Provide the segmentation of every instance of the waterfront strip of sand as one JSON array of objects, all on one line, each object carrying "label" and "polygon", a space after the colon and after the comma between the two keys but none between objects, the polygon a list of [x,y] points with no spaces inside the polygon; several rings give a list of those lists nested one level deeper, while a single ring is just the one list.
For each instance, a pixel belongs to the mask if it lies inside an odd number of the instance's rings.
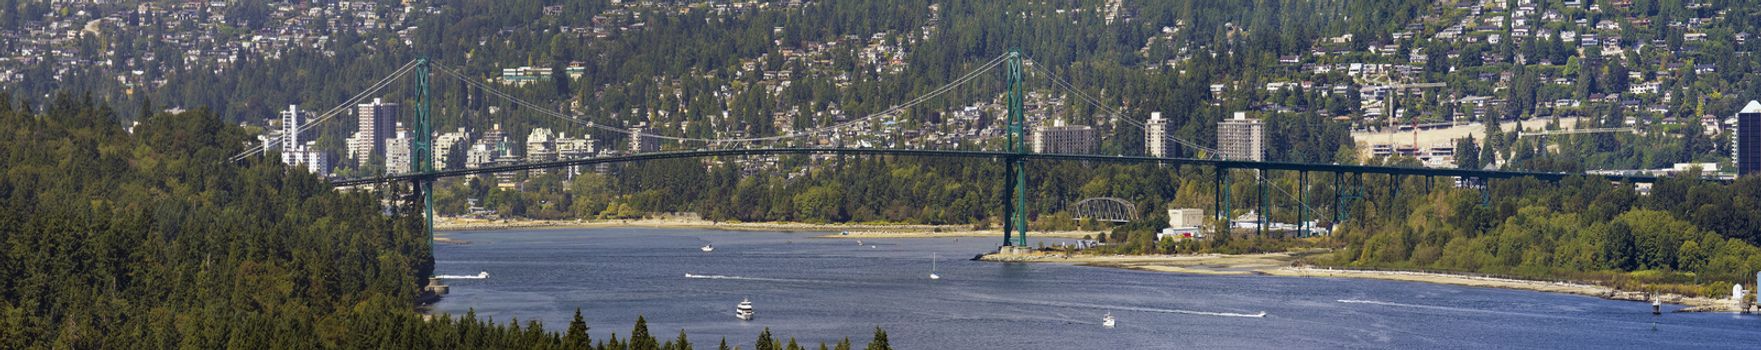
[{"label": "waterfront strip of sand", "polygon": [[[556,220],[436,218],[435,229],[441,231],[546,228],[613,228],[624,227],[723,230],[740,231],[823,232],[829,233],[818,237],[859,239],[890,238],[991,237],[1001,238],[1001,230],[974,230],[970,226],[950,225],[872,224],[824,224],[785,222],[721,222],[704,220],[693,217],[662,217],[627,220]],[[1038,231],[1029,233],[1033,237],[1048,237],[1078,239],[1101,233],[1101,231]]]},{"label": "waterfront strip of sand", "polygon": [[[1290,277],[1357,278],[1416,282],[1584,295],[1614,300],[1647,301],[1648,294],[1641,292],[1619,290],[1599,285],[1580,283],[1528,280],[1433,272],[1362,270],[1297,266],[1298,256],[1290,253],[1276,253],[1233,255],[1215,254],[1193,255],[1080,255],[1045,253],[1020,255],[985,254],[980,260],[1007,262],[1060,263],[1164,272],[1215,275],[1261,275]],[[1738,306],[1730,300],[1667,294],[1660,296],[1663,302],[1686,306],[1682,312],[1739,312]]]}]

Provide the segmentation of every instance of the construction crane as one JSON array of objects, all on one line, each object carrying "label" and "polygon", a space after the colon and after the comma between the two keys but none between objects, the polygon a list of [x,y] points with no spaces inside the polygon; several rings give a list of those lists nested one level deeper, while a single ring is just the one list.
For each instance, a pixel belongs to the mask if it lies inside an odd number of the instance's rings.
[{"label": "construction crane", "polygon": [[[1389,120],[1390,138],[1389,142],[1390,148],[1394,146],[1393,136],[1397,127],[1396,126],[1397,101],[1401,93],[1409,89],[1440,88],[1447,87],[1447,83],[1391,83],[1389,76],[1384,75],[1382,81],[1375,81],[1365,78],[1358,82],[1366,87],[1388,89],[1390,93],[1385,104],[1386,116]],[[1413,141],[1412,145],[1415,150],[1419,149],[1418,134],[1419,129],[1417,121],[1418,115],[1414,114],[1409,119],[1413,130]]]}]

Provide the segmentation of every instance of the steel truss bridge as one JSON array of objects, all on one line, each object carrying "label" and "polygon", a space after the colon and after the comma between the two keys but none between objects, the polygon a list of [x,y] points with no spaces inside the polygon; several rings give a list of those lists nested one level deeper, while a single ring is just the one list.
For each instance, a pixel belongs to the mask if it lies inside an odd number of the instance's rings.
[{"label": "steel truss bridge", "polygon": [[1068,210],[1072,212],[1074,218],[1119,223],[1126,223],[1139,219],[1138,209],[1135,204],[1127,200],[1113,197],[1098,197],[1081,200],[1071,205]]},{"label": "steel truss bridge", "polygon": [[[1367,199],[1365,175],[1380,176],[1397,185],[1403,177],[1427,178],[1427,191],[1436,177],[1469,179],[1478,184],[1483,198],[1490,197],[1488,181],[1528,177],[1551,182],[1583,174],[1501,171],[1248,161],[1206,158],[1219,152],[1166,133],[1165,139],[1195,153],[1192,158],[1029,153],[1024,106],[1026,69],[1031,67],[1069,95],[1113,115],[1120,122],[1146,130],[1146,124],[1113,109],[1042,67],[1025,65],[1023,55],[1012,51],[987,61],[948,84],[882,111],[828,126],[797,131],[778,136],[714,139],[659,135],[599,124],[545,105],[525,101],[456,70],[422,59],[410,61],[366,89],[293,131],[299,133],[340,115],[397,80],[413,73],[416,85],[409,173],[330,180],[336,186],[412,183],[414,202],[420,203],[430,232],[433,224],[432,185],[439,178],[668,159],[796,155],[829,155],[905,157],[964,158],[1002,162],[1005,166],[1003,209],[1003,246],[1027,246],[1026,162],[1059,161],[1137,163],[1211,168],[1216,176],[1216,198],[1213,209],[1219,221],[1229,221],[1231,189],[1229,185],[1231,170],[1252,170],[1258,186],[1262,235],[1271,220],[1266,173],[1275,171],[1298,172],[1301,189],[1308,189],[1309,173],[1328,173],[1334,182],[1333,211],[1337,223],[1347,219],[1346,205],[1352,201]],[[709,148],[735,147],[731,148],[638,153],[634,154],[495,165],[476,168],[434,170],[434,126],[431,120],[430,76],[448,78],[523,107],[529,111],[591,129],[681,143],[699,143]],[[1002,68],[1007,79],[1007,123],[1004,150],[861,148],[816,148],[788,146],[788,141],[818,137],[895,116],[971,81],[996,68]],[[235,162],[263,154],[282,139],[276,138],[233,156]],[[1614,181],[1655,183],[1655,176],[1587,175]],[[1304,226],[1309,222],[1309,191],[1299,190],[1298,201]],[[1129,216],[1136,216],[1136,208],[1129,208]]]}]

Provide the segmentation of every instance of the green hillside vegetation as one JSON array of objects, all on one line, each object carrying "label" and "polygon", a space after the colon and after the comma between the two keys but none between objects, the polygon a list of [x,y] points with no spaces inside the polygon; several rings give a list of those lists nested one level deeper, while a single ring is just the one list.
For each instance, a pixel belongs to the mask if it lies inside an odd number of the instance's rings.
[{"label": "green hillside vegetation", "polygon": [[1628,185],[1613,185],[1598,179],[1574,178],[1556,185],[1532,180],[1494,181],[1491,206],[1481,205],[1478,191],[1454,190],[1429,195],[1400,197],[1391,215],[1370,214],[1362,223],[1349,223],[1333,239],[1344,247],[1322,263],[1359,267],[1420,269],[1486,273],[1530,278],[1596,281],[1634,290],[1654,290],[1713,296],[1728,295],[1732,283],[1750,283],[1756,271],[1761,271],[1761,213],[1754,209],[1761,203],[1761,178],[1750,177],[1729,185],[1691,180],[1665,179],[1644,196]]},{"label": "green hillside vegetation", "polygon": [[[1336,226],[1334,235],[1302,239],[1259,236],[1240,229],[1233,233],[1214,233],[1210,239],[1195,242],[1155,241],[1154,232],[1165,225],[1166,216],[1153,213],[1142,220],[1115,228],[1108,236],[1116,244],[1098,249],[1103,254],[1229,253],[1277,252],[1303,248],[1332,248],[1332,253],[1310,258],[1309,263],[1352,268],[1419,270],[1484,274],[1531,279],[1594,282],[1630,290],[1663,291],[1712,296],[1728,295],[1732,283],[1751,283],[1755,272],[1761,270],[1761,210],[1761,178],[1750,177],[1728,184],[1668,177],[1643,194],[1630,184],[1613,184],[1600,178],[1573,177],[1555,184],[1526,178],[1493,181],[1489,194],[1473,188],[1456,188],[1446,179],[1438,179],[1432,192],[1426,193],[1422,177],[1404,179],[1397,197],[1390,186],[1367,187],[1367,201],[1351,201],[1349,219]],[[1325,188],[1310,195],[1316,217],[1330,218],[1331,192]],[[1294,209],[1279,208],[1273,213],[1277,222],[1295,222]],[[1236,189],[1238,196],[1252,190]]]},{"label": "green hillside vegetation", "polygon": [[[0,101],[0,213],[0,333],[0,348],[277,349],[345,348],[548,349],[691,349],[682,331],[677,339],[656,341],[640,318],[627,339],[592,342],[579,318],[563,332],[548,331],[537,322],[503,324],[471,315],[425,318],[415,312],[418,288],[432,271],[433,259],[417,216],[383,214],[376,194],[334,191],[317,177],[270,162],[231,163],[224,160],[248,140],[244,132],[205,110],[139,117],[142,123],[130,133],[121,128],[116,113],[87,99],[61,94],[41,113],[16,108],[8,97]],[[799,349],[791,338],[787,347],[767,330],[758,339],[758,349]],[[875,344],[886,349],[885,333],[877,330]]]}]

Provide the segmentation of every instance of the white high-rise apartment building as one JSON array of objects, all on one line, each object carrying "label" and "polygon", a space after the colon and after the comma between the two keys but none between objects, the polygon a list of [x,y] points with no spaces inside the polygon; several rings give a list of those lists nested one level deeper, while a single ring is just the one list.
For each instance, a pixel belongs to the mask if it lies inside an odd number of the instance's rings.
[{"label": "white high-rise apartment building", "polygon": [[312,173],[321,176],[328,176],[329,160],[328,154],[312,149],[312,145],[302,143],[299,137],[299,130],[304,122],[303,113],[294,105],[290,105],[287,110],[280,112],[282,122],[281,159],[284,165],[303,168]]},{"label": "white high-rise apartment building", "polygon": [[1173,152],[1172,146],[1167,138],[1167,130],[1169,126],[1169,121],[1162,118],[1161,112],[1152,112],[1144,127],[1145,137],[1144,144],[1146,148],[1146,154],[1151,157],[1162,158],[1171,157]]},{"label": "white high-rise apartment building", "polygon": [[355,159],[358,163],[365,163],[371,155],[383,151],[386,147],[385,142],[394,132],[393,127],[399,115],[400,107],[397,103],[387,103],[376,97],[372,102],[357,105],[358,123],[358,129],[351,138],[347,141],[350,157]]},{"label": "white high-rise apartment building", "polygon": [[[529,134],[526,140],[526,162],[543,162],[556,160],[557,153],[554,135],[548,128],[534,128]],[[534,169],[529,171],[530,174],[535,175],[547,173],[544,169]]]},{"label": "white high-rise apartment building", "polygon": [[303,116],[296,105],[289,105],[287,110],[280,112],[283,127],[281,145],[283,154],[291,153],[298,149],[300,145],[299,130],[303,123]]},{"label": "white high-rise apartment building", "polygon": [[1061,121],[1054,121],[1054,125],[1049,127],[1042,125],[1034,128],[1032,135],[1031,144],[1032,151],[1036,153],[1055,154],[1095,154],[1097,147],[1096,131],[1090,126],[1073,125],[1067,126]]},{"label": "white high-rise apartment building", "polygon": [[1251,119],[1247,117],[1245,112],[1236,112],[1232,119],[1224,120],[1218,124],[1217,148],[1223,158],[1229,160],[1241,160],[1264,161],[1264,123],[1258,119]]},{"label": "white high-rise apartment building", "polygon": [[462,146],[469,147],[465,142],[469,135],[465,128],[461,127],[455,132],[444,133],[435,138],[433,166],[433,170],[447,170],[447,165],[452,161],[451,154],[457,148]]},{"label": "white high-rise apartment building", "polygon": [[408,131],[399,124],[394,138],[386,140],[385,157],[385,168],[388,175],[393,174],[408,174],[414,172],[413,156],[412,151],[414,141]]}]

